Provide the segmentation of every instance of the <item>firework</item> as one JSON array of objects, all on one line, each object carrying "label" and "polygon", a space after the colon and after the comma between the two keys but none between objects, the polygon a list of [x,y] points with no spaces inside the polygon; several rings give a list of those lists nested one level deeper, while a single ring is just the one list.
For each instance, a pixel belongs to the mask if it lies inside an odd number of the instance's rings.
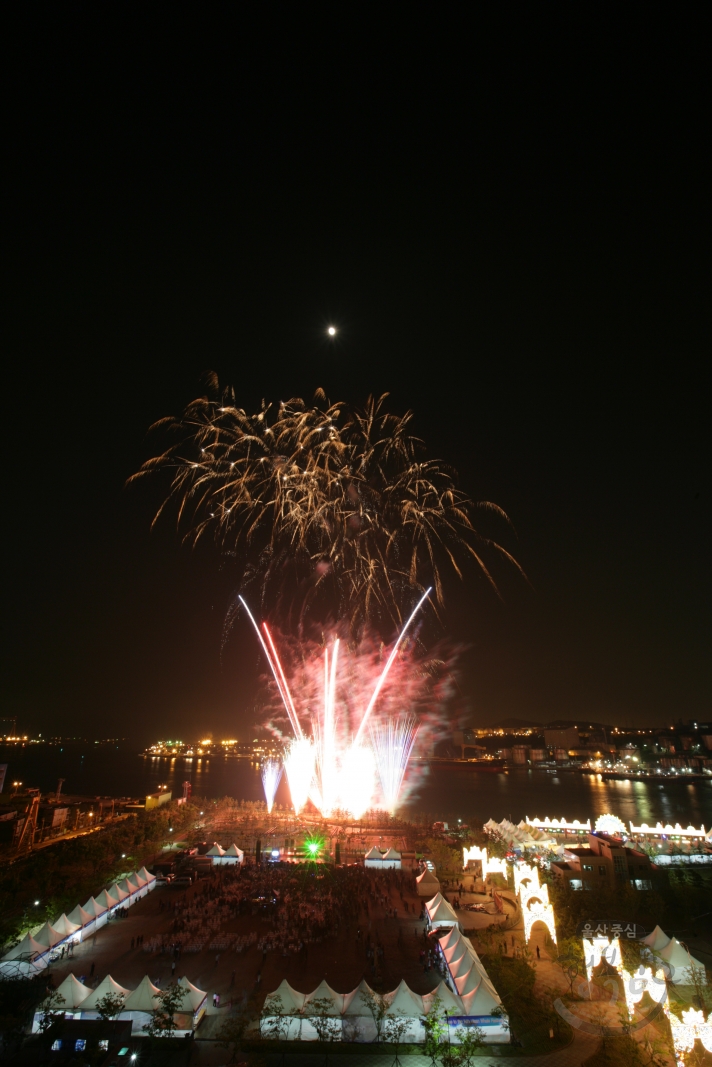
[{"label": "firework", "polygon": [[396,808],[408,761],[417,737],[418,727],[415,717],[410,715],[398,720],[391,719],[372,725],[370,729],[371,741],[386,810],[393,812]]},{"label": "firework", "polygon": [[282,776],[283,768],[281,764],[276,760],[269,759],[263,764],[261,774],[263,786],[268,812],[271,813],[274,802],[274,798]]},{"label": "firework", "polygon": [[[439,461],[422,459],[422,442],[409,432],[412,415],[396,416],[385,411],[385,397],[369,399],[363,411],[328,402],[320,389],[310,407],[298,398],[249,414],[236,406],[233,391],[225,390],[219,399],[201,398],[190,404],[181,417],[160,420],[155,426],[171,433],[174,443],[146,463],[130,481],[162,470],[168,477],[167,494],[154,520],[172,507],[182,536],[194,544],[210,536],[240,568],[242,590],[256,584],[263,601],[279,609],[282,618],[302,620],[319,609],[349,620],[353,636],[361,633],[366,622],[398,628],[425,586],[433,583],[437,602],[442,602],[441,570],[452,567],[459,576],[463,558],[469,557],[495,585],[481,552],[484,547],[518,565],[503,547],[478,533],[473,521],[475,507],[487,508],[507,520],[503,510],[486,501],[477,505],[456,488],[453,473]],[[210,383],[218,395],[217,378]]]},{"label": "firework", "polygon": [[284,763],[293,805],[297,814],[302,810],[308,800],[314,775],[315,759],[315,749],[310,739],[302,737],[291,741],[288,747]]},{"label": "firework", "polygon": [[[242,602],[262,645],[283,705],[295,735],[287,750],[285,765],[295,811],[300,812],[309,797],[324,816],[342,810],[358,818],[371,804],[375,788],[377,759],[386,759],[361,742],[361,737],[395,662],[396,655],[417,612],[430,594],[428,589],[400,633],[383,667],[379,670],[374,685],[349,686],[351,697],[355,692],[363,698],[359,708],[354,709],[360,720],[356,729],[346,708],[348,700],[339,698],[338,687],[341,642],[338,637],[324,650],[320,686],[307,685],[304,690],[311,720],[311,737],[305,736],[286,675],[267,625],[260,628],[242,597]],[[392,744],[400,743],[400,771],[379,766],[383,789],[391,809],[395,808],[409,754],[415,739],[414,720],[408,720],[407,730],[396,730]],[[380,741],[381,735],[377,730],[374,735]]]}]

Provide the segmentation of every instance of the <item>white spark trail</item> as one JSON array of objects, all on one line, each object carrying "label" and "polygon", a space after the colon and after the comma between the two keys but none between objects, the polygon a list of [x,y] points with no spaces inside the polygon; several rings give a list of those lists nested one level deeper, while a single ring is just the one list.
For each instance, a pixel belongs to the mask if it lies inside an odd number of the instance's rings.
[{"label": "white spark trail", "polygon": [[261,774],[263,786],[268,812],[271,814],[274,802],[274,798],[282,776],[283,768],[281,764],[276,760],[269,759],[263,764]]},{"label": "white spark trail", "polygon": [[399,796],[408,761],[415,743],[419,727],[414,716],[409,715],[404,718],[375,724],[370,727],[371,741],[385,804],[388,811],[393,812],[397,806]]}]

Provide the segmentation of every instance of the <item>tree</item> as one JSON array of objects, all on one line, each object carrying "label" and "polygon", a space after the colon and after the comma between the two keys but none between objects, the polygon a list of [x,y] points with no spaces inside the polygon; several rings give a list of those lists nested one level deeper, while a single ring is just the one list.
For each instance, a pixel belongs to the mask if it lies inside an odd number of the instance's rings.
[{"label": "tree", "polygon": [[241,1049],[245,1034],[255,1015],[254,999],[246,1000],[235,1010],[233,1010],[223,1022],[217,1034],[219,1046],[231,1052],[230,1064],[236,1063]]},{"label": "tree", "polygon": [[385,1015],[388,1007],[388,1003],[383,995],[369,989],[367,990],[361,990],[360,995],[362,1001],[369,1011],[373,1019],[376,1030],[376,1044],[380,1044]]},{"label": "tree", "polygon": [[456,1048],[459,1054],[458,1062],[464,1067],[471,1067],[472,1058],[476,1055],[478,1050],[484,1046],[485,1042],[484,1030],[476,1026],[458,1026],[457,1031],[459,1044],[456,1046],[450,1046]]},{"label": "tree", "polygon": [[395,1046],[395,1056],[392,1064],[400,1065],[399,1054],[399,1049],[410,1027],[411,1023],[410,1019],[399,1010],[397,1014],[385,1016],[383,1024],[383,1037],[386,1042]]},{"label": "tree", "polygon": [[316,998],[308,1003],[306,1013],[309,1017],[317,1033],[319,1041],[325,1044],[325,1064],[328,1064],[328,1056],[329,1044],[340,1036],[341,1026],[341,1018],[333,1016],[334,1005],[328,997]]},{"label": "tree", "polygon": [[560,938],[557,944],[557,961],[563,972],[569,985],[569,993],[572,997],[576,995],[574,987],[579,976],[586,974],[586,969],[581,938],[573,937]]},{"label": "tree", "polygon": [[435,1064],[441,1053],[444,1039],[448,1033],[448,1029],[444,1014],[441,1009],[441,1002],[437,997],[433,1002],[429,1011],[422,1021],[425,1037],[422,1048],[423,1054],[430,1057],[431,1064]]},{"label": "tree", "polygon": [[178,1028],[174,1016],[180,1009],[184,998],[185,990],[176,983],[172,983],[166,989],[159,992],[156,997],[160,1004],[151,1012],[151,1018],[143,1030],[152,1038],[170,1037]]},{"label": "tree", "polygon": [[62,1008],[65,1002],[65,998],[56,989],[52,989],[44,1001],[41,1006],[42,1013],[39,1025],[40,1032],[44,1033],[56,1022],[64,1016]]},{"label": "tree", "polygon": [[100,1017],[104,1021],[109,1021],[113,1019],[123,1010],[125,1001],[124,994],[108,992],[97,1003],[96,1007]]}]

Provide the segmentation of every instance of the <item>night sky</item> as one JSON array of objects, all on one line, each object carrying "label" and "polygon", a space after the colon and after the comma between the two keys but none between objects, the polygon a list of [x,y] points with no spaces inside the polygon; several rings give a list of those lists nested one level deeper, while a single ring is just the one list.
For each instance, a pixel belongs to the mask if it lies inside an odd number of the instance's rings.
[{"label": "night sky", "polygon": [[[181,550],[169,526],[151,536],[152,493],[124,490],[124,481],[151,452],[146,427],[203,392],[200,375],[213,368],[246,408],[324,388],[330,398],[357,402],[388,390],[393,410],[412,408],[429,452],[456,466],[463,490],[506,508],[517,531],[489,527],[520,560],[532,583],[500,570],[502,602],[473,574],[450,591],[444,636],[461,647],[461,706],[472,724],[565,718],[649,725],[710,715],[709,186],[708,68],[702,9],[650,6],[552,7],[217,5],[29,6],[5,28],[5,244],[3,709],[26,731],[103,736],[245,735],[250,732],[260,663],[251,634],[239,625],[220,660],[220,635],[234,584],[214,556]],[[340,327],[337,344],[324,339],[330,322]]]}]

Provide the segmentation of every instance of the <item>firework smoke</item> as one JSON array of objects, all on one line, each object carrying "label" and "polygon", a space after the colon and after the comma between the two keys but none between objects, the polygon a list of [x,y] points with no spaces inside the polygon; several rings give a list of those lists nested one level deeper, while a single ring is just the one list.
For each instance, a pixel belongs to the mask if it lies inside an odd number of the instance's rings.
[{"label": "firework smoke", "polygon": [[279,761],[269,759],[263,764],[261,774],[263,786],[268,812],[271,814],[274,802],[274,798],[282,776],[283,768]]},{"label": "firework smoke", "polygon": [[162,470],[169,475],[167,495],[153,522],[172,505],[180,531],[193,545],[209,535],[241,567],[241,590],[256,584],[264,605],[271,602],[283,620],[301,623],[319,607],[349,620],[352,636],[361,634],[366,623],[399,627],[426,585],[433,584],[437,601],[442,602],[441,568],[452,568],[460,576],[462,559],[469,557],[495,585],[480,552],[486,547],[518,566],[506,549],[479,534],[472,520],[475,507],[487,508],[507,520],[503,510],[487,502],[476,505],[456,488],[452,472],[438,461],[419,458],[423,443],[409,433],[411,412],[399,418],[384,410],[385,397],[369,399],[363,411],[328,402],[320,389],[310,408],[299,398],[249,414],[236,406],[232,389],[219,394],[217,379],[212,375],[211,386],[218,399],[200,398],[189,405],[181,417],[163,419],[153,427],[168,431],[176,442],[146,463],[130,481]]}]

